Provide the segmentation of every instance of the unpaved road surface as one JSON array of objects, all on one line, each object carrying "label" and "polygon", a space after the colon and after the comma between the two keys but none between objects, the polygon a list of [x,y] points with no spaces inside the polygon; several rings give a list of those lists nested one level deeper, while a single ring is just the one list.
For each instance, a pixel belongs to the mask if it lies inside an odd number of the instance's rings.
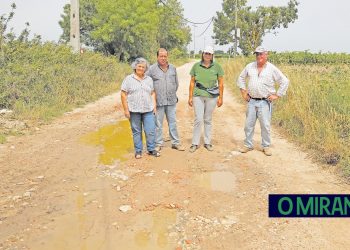
[{"label": "unpaved road surface", "polygon": [[[202,147],[194,153],[176,151],[170,148],[170,142],[166,143],[160,159],[145,155],[139,160],[134,159],[130,144],[131,140],[129,127],[123,116],[118,93],[67,114],[32,134],[14,138],[0,147],[0,249],[116,249],[120,250],[139,249],[209,249],[350,249],[350,219],[303,219],[299,218],[281,219],[268,218],[268,193],[350,193],[350,188],[333,175],[310,161],[306,154],[277,134],[273,132],[273,156],[267,157],[258,149],[242,155],[236,150],[242,144],[245,107],[237,102],[226,88],[223,107],[215,110],[213,120],[213,153]],[[183,144],[189,149],[191,141],[193,118],[193,110],[187,106],[190,63],[178,68],[180,83],[178,113],[178,127]],[[257,123],[255,138],[258,146],[260,130]]]}]

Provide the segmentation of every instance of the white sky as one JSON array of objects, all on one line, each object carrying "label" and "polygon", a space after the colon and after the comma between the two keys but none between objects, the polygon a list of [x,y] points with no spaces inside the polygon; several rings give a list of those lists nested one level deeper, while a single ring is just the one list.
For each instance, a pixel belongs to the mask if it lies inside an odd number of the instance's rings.
[{"label": "white sky", "polygon": [[[350,9],[350,1],[346,0],[299,0],[299,17],[294,24],[290,24],[289,29],[280,29],[277,36],[271,35],[267,35],[264,39],[263,45],[272,50],[280,51],[309,50],[313,52],[345,52],[350,53],[350,22],[347,17]],[[63,8],[64,4],[69,3],[69,0],[0,0],[0,15],[8,13],[11,3],[15,2],[17,6],[14,20],[11,22],[16,32],[20,32],[25,27],[24,23],[28,21],[32,32],[41,35],[44,40],[53,40],[57,41],[62,32],[58,24]],[[216,11],[221,11],[221,0],[180,0],[184,8],[185,17],[196,22],[203,22],[215,15]],[[286,4],[289,0],[248,0],[248,5],[254,6],[263,5],[267,6],[272,5],[277,6]],[[202,37],[196,39],[196,50],[203,49],[205,41],[206,45],[213,43],[211,38],[212,34],[212,25]],[[196,35],[202,33],[207,25],[201,25],[196,28]],[[193,41],[188,47],[193,51]],[[218,45],[214,49],[221,49]]]},{"label": "white sky", "polygon": [[[280,51],[300,51],[309,50],[312,52],[345,52],[350,53],[350,22],[348,19],[350,7],[350,0],[336,0],[332,1],[326,0],[298,0],[298,19],[286,29],[280,29],[277,35],[268,34],[263,39],[263,45],[271,50]],[[196,22],[202,22],[215,15],[217,11],[222,11],[222,0],[180,0],[184,8],[184,12],[186,17]],[[248,5],[255,7],[260,5],[267,6],[282,6],[287,4],[289,0],[248,0]],[[196,38],[196,50],[204,48],[204,37]],[[206,45],[211,40],[212,32],[206,32],[205,37]],[[195,29],[198,36],[205,28],[205,24]],[[193,42],[189,46],[193,51]],[[220,48],[214,45],[216,49]]]}]

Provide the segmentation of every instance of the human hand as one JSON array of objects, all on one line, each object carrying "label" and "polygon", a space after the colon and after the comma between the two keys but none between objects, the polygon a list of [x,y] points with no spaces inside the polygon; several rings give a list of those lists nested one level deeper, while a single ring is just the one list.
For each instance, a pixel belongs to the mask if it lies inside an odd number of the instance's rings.
[{"label": "human hand", "polygon": [[250,98],[249,94],[245,91],[244,91],[242,92],[241,93],[241,94],[244,100],[248,102],[249,102]]},{"label": "human hand", "polygon": [[222,106],[223,102],[223,98],[221,97],[219,97],[217,101],[217,106],[220,107]]},{"label": "human hand", "polygon": [[276,100],[280,97],[278,95],[274,94],[272,95],[270,95],[267,99],[271,102]]},{"label": "human hand", "polygon": [[193,105],[193,99],[190,97],[188,101],[189,106],[192,107]]},{"label": "human hand", "polygon": [[125,111],[124,114],[127,119],[130,119],[130,112],[129,111]]}]

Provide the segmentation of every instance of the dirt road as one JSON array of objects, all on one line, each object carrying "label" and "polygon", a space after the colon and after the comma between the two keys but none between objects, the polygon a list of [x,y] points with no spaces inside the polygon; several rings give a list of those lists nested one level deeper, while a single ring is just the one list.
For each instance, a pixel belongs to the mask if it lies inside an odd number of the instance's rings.
[{"label": "dirt road", "polygon": [[[244,107],[226,90],[223,107],[214,111],[213,152],[209,152],[203,147],[193,153],[172,150],[168,141],[159,159],[144,155],[140,161],[133,158],[129,126],[121,110],[119,92],[67,114],[32,134],[14,138],[0,147],[0,249],[116,249],[120,250],[139,249],[296,249],[347,249],[350,244],[349,232],[350,224],[349,219],[268,219],[267,201],[269,193],[350,193],[350,187],[344,184],[331,173],[312,163],[302,151],[273,132],[273,156],[267,157],[259,150],[240,155],[237,150],[243,139]],[[193,118],[193,110],[187,106],[190,63],[178,68],[180,83],[178,113],[178,126],[183,143],[188,149],[191,141]],[[260,129],[257,124],[255,139],[258,146]]]}]

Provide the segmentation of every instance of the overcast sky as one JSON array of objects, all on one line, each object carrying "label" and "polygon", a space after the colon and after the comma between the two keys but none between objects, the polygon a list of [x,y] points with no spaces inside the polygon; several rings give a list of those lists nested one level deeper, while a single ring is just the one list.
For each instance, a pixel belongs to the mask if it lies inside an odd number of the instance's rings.
[{"label": "overcast sky", "polygon": [[[350,53],[350,22],[348,19],[350,7],[350,1],[346,0],[299,0],[299,17],[294,24],[290,24],[289,29],[280,29],[277,36],[272,35],[268,35],[264,38],[263,45],[272,50],[279,51],[309,50],[313,52],[345,52]],[[0,15],[8,13],[11,3],[15,1],[17,8],[12,25],[16,32],[20,32],[25,27],[24,23],[28,21],[32,32],[41,35],[44,40],[52,40],[57,41],[62,32],[58,24],[62,12],[64,4],[69,3],[69,0],[0,0]],[[203,22],[215,15],[216,11],[222,11],[221,0],[180,0],[184,8],[185,17],[195,22]],[[207,45],[213,42],[212,37],[212,25],[202,37],[196,37],[196,50],[203,49],[204,43]],[[248,0],[248,5],[254,6],[263,5],[267,6],[271,5],[278,6],[287,4],[288,0]],[[196,36],[203,32],[207,25],[199,25],[195,31]],[[193,42],[188,46],[192,51],[194,46]],[[215,46],[215,50],[221,47]]]}]

